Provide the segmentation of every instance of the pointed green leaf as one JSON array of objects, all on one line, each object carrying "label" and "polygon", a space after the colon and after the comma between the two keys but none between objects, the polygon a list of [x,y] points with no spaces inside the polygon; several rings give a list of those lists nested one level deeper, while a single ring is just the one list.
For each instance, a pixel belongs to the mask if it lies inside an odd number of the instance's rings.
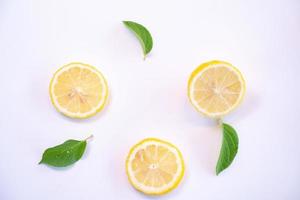
[{"label": "pointed green leaf", "polygon": [[216,173],[217,175],[225,169],[231,164],[234,159],[236,155],[238,150],[238,146],[239,140],[236,132],[233,127],[228,124],[223,123],[222,127],[223,129],[223,138],[222,145],[219,157],[216,168]]},{"label": "pointed green leaf", "polygon": [[135,34],[139,40],[143,49],[144,57],[150,52],[153,46],[153,42],[152,37],[149,31],[142,25],[135,22],[129,21],[123,21],[123,22],[127,28],[134,32]]},{"label": "pointed green leaf", "polygon": [[82,156],[85,150],[87,144],[86,140],[82,141],[72,140],[68,140],[62,144],[46,149],[43,154],[42,159],[39,163],[39,164],[43,163],[49,165],[57,167],[65,167],[69,165],[71,165],[78,161]]}]

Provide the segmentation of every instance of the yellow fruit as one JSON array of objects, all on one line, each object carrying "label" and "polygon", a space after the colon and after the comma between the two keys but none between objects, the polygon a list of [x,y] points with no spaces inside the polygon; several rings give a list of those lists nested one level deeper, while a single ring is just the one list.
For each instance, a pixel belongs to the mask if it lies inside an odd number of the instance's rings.
[{"label": "yellow fruit", "polygon": [[157,139],[153,138],[149,138],[143,140],[131,148],[127,158],[126,165],[126,169],[129,181],[136,189],[146,194],[157,195],[164,194],[176,188],[182,179],[184,174],[184,162],[181,154],[179,150],[173,145],[167,142]]},{"label": "yellow fruit", "polygon": [[240,71],[229,63],[221,61],[211,61],[206,63],[201,64],[198,68],[193,71],[189,79],[188,84],[188,96],[190,101],[195,108],[202,113],[210,117],[216,118],[220,118],[226,114],[230,112],[239,105],[242,100],[245,93],[245,82],[243,77]]},{"label": "yellow fruit", "polygon": [[60,68],[54,75],[51,81],[49,89],[51,100],[56,109],[60,112],[69,117],[76,118],[86,118],[91,116],[95,114],[101,110],[104,106],[106,102],[108,95],[108,89],[106,81],[102,74],[94,67],[86,64],[80,63],[70,63]]}]

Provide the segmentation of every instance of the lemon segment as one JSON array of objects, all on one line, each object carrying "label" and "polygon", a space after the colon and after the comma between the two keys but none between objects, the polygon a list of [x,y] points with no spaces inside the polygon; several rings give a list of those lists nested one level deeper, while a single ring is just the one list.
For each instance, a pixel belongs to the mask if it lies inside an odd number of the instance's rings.
[{"label": "lemon segment", "polygon": [[95,114],[101,110],[104,106],[107,99],[108,93],[108,89],[106,81],[102,74],[94,67],[86,64],[80,63],[70,63],[60,68],[54,75],[52,79],[50,84],[49,89],[51,100],[56,109],[60,112],[69,117],[76,118],[86,118],[91,116]]},{"label": "lemon segment", "polygon": [[138,190],[146,194],[157,195],[164,194],[176,188],[182,179],[184,174],[184,163],[182,155],[178,149],[173,145],[167,142],[157,139],[153,138],[149,138],[143,140],[131,148],[126,161],[126,169],[128,178],[131,184]]},{"label": "lemon segment", "polygon": [[189,79],[188,84],[188,96],[190,101],[195,108],[200,112],[210,117],[219,118],[227,114],[237,107],[242,100],[245,93],[245,82],[243,77],[240,71],[229,63],[222,61],[211,61],[206,63],[202,64],[196,69],[192,73]]}]

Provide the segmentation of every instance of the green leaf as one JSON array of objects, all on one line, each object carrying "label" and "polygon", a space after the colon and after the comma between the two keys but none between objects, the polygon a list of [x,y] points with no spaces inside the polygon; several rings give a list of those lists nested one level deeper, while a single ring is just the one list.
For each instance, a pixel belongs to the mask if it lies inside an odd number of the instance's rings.
[{"label": "green leaf", "polygon": [[231,164],[234,159],[236,155],[238,150],[238,146],[239,140],[236,132],[233,127],[228,124],[223,123],[222,125],[223,131],[223,138],[222,145],[219,157],[216,168],[216,173],[217,175],[225,169]]},{"label": "green leaf", "polygon": [[150,52],[153,46],[153,42],[152,37],[149,31],[142,25],[135,22],[129,21],[123,21],[123,22],[127,28],[134,32],[137,37],[139,40],[142,46],[144,55],[144,60],[146,56],[149,52]]},{"label": "green leaf", "polygon": [[60,167],[65,167],[73,164],[79,160],[82,156],[85,150],[87,144],[87,140],[80,141],[76,140],[68,140],[63,143],[59,145],[46,149],[43,154],[42,158],[39,164],[43,163],[51,166]]}]

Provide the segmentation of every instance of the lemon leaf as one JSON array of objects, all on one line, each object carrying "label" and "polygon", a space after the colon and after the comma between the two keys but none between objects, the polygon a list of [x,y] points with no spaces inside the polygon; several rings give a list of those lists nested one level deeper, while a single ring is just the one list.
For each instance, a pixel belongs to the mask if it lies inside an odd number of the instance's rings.
[{"label": "lemon leaf", "polygon": [[56,167],[65,167],[73,164],[79,160],[82,156],[85,150],[87,144],[86,140],[81,141],[75,140],[68,140],[63,143],[59,145],[46,149],[43,154],[41,161],[38,163],[40,164],[44,163],[45,164]]},{"label": "lemon leaf", "polygon": [[222,125],[223,131],[223,138],[222,145],[219,157],[216,168],[216,173],[217,175],[225,169],[230,166],[236,155],[238,150],[238,145],[239,141],[238,136],[236,132],[233,127],[228,124],[223,123]]},{"label": "lemon leaf", "polygon": [[143,49],[144,58],[145,60],[146,55],[150,52],[153,46],[153,40],[151,35],[149,31],[142,25],[132,21],[123,21],[124,25],[130,30],[135,33],[136,36],[139,40]]}]

